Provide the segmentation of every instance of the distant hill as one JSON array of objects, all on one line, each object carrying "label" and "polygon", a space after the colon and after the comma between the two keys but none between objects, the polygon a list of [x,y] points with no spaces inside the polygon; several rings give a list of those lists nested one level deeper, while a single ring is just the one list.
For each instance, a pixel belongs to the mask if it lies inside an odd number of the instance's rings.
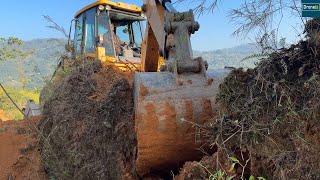
[{"label": "distant hill", "polygon": [[20,49],[25,51],[32,52],[32,55],[23,60],[19,59],[9,60],[5,62],[0,62],[0,80],[3,84],[8,85],[15,87],[18,86],[22,86],[21,81],[22,78],[27,79],[27,83],[29,88],[41,88],[44,83],[46,78],[52,74],[56,66],[61,53],[63,53],[66,40],[60,39],[34,39],[36,40],[27,41],[22,45]]},{"label": "distant hill", "polygon": [[252,68],[257,61],[256,59],[252,59],[244,60],[243,59],[251,55],[259,53],[258,52],[258,48],[253,44],[246,44],[238,46],[231,48],[222,49],[211,51],[194,51],[194,55],[195,57],[200,56],[209,63],[209,69],[221,69],[226,67],[233,67],[237,68],[241,67],[246,68]]},{"label": "distant hill", "polygon": [[[32,88],[42,88],[45,82],[53,73],[58,61],[58,59],[64,51],[64,46],[67,40],[61,39],[37,39],[25,42],[21,49],[27,51],[33,51],[33,54],[29,57],[22,61],[18,59],[12,60],[5,62],[0,62],[0,82],[8,86],[14,87],[18,86],[22,86],[21,80],[22,78],[27,80],[27,87]],[[220,69],[226,66],[239,67],[253,67],[255,61],[250,60],[244,61],[240,61],[244,58],[257,52],[257,48],[251,44],[247,44],[231,48],[211,51],[195,51],[193,56],[201,56],[208,61],[210,69]]]}]

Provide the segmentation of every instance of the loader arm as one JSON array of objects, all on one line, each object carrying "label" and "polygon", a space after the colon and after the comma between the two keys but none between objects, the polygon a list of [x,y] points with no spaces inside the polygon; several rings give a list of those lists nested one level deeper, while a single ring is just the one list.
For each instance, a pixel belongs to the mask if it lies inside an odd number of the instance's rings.
[{"label": "loader arm", "polygon": [[[156,72],[159,68],[163,71],[168,71],[176,73],[195,72],[193,73],[203,72],[202,68],[206,65],[200,58],[193,59],[192,49],[189,36],[199,30],[199,24],[194,20],[194,16],[192,11],[180,13],[175,10],[171,3],[171,0],[144,0],[144,4],[143,9],[147,17],[147,24],[144,42],[142,46],[142,71],[147,72]],[[165,57],[166,63],[163,67],[158,67],[159,63],[159,56]]]},{"label": "loader arm", "polygon": [[165,39],[166,37],[164,29],[164,14],[165,10],[160,1],[154,0],[144,0],[144,4],[142,9],[144,10],[147,17],[148,22],[147,20],[145,35],[144,40],[142,46],[142,53],[141,51],[142,56],[141,61],[142,71],[147,72],[156,72],[158,69],[158,61],[161,54],[164,54]]}]

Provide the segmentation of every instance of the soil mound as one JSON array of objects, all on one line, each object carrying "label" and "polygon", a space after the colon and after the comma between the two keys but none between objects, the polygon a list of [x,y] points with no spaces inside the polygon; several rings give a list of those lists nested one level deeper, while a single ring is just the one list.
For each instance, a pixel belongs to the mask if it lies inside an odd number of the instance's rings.
[{"label": "soil mound", "polygon": [[224,116],[212,124],[212,137],[230,154],[234,154],[234,149],[239,148],[243,151],[249,150],[250,154],[251,170],[252,175],[258,176],[262,176],[268,179],[320,179],[320,135],[318,132],[320,129],[320,40],[320,20],[312,20],[307,23],[306,30],[306,39],[286,49],[282,49],[270,55],[270,57],[262,60],[256,68],[247,70],[239,69],[233,71],[226,79],[220,88],[220,93],[218,96],[218,102],[222,107],[221,111]]},{"label": "soil mound", "polygon": [[0,121],[0,179],[11,179],[20,180],[27,179],[42,180],[47,179],[46,175],[42,166],[41,161],[40,154],[38,150],[38,144],[37,139],[36,126],[40,119],[41,118],[35,118],[31,119],[18,121],[8,121],[4,122]]},{"label": "soil mound", "polygon": [[228,171],[232,165],[228,159],[224,156],[224,154],[215,153],[215,154],[211,156],[207,156],[203,157],[201,161],[187,162],[185,164],[175,179],[180,180],[209,179],[224,179],[228,177],[231,177],[237,173],[231,172],[227,173],[226,173],[222,170]]},{"label": "soil mound", "polygon": [[50,176],[60,179],[135,179],[134,163],[136,151],[136,139],[134,131],[133,102],[130,78],[126,75],[118,71],[111,66],[104,67],[98,62],[94,61],[83,64],[77,67],[65,78],[57,85],[52,94],[45,103],[43,109],[44,117],[39,126],[42,135],[41,140],[41,155],[46,168]]}]

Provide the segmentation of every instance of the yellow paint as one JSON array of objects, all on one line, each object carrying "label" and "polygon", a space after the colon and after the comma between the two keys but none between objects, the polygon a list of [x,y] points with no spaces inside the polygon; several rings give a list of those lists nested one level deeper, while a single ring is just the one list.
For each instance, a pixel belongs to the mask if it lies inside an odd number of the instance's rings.
[{"label": "yellow paint", "polygon": [[106,64],[107,65],[111,64],[115,66],[121,70],[126,72],[129,71],[135,72],[136,71],[141,71],[141,64],[131,64],[126,62],[122,62],[118,61],[118,59],[114,57],[107,56],[103,56],[105,57],[102,57],[102,59],[100,59],[102,63],[102,64]]},{"label": "yellow paint", "polygon": [[[113,65],[120,69],[121,70],[125,72],[130,71],[141,71],[141,64],[132,64],[125,62],[119,62],[117,58],[115,57],[109,56],[105,56],[105,48],[103,47],[98,47],[97,50],[96,55],[94,55],[94,57],[96,57],[103,63],[101,64],[109,65]],[[91,57],[92,55],[93,54],[89,54],[89,57]],[[87,56],[88,58],[88,55]]]},{"label": "yellow paint", "polygon": [[85,56],[90,58],[95,59],[96,57],[95,53],[86,53]]},{"label": "yellow paint", "polygon": [[121,70],[125,72],[131,71],[132,72],[140,71],[141,70],[141,66],[140,64],[136,64],[120,63],[116,63],[112,64],[114,65]]},{"label": "yellow paint", "polygon": [[108,5],[112,8],[114,9],[126,11],[126,12],[137,13],[141,14],[142,12],[142,11],[141,7],[131,4],[124,3],[120,2],[115,2],[108,0],[97,0],[96,2],[89,5],[85,7],[76,13],[75,17],[76,17],[82,13],[94,7],[101,5]]},{"label": "yellow paint", "polygon": [[105,55],[105,48],[103,47],[97,47],[96,52],[97,52],[96,55],[97,53],[97,58],[101,60],[102,60]]},{"label": "yellow paint", "polygon": [[160,56],[159,55],[158,64],[158,71],[160,71],[161,66],[165,65],[165,62],[164,57]]},{"label": "yellow paint", "polygon": [[117,62],[117,58],[111,56],[107,56],[103,55],[99,60],[104,63],[116,63]]},{"label": "yellow paint", "polygon": [[[108,64],[113,65],[119,68],[120,70],[125,71],[141,71],[141,64],[134,64],[126,62],[120,62],[117,57],[110,56],[106,56],[104,47],[97,47],[95,53],[85,53],[85,57],[87,57],[91,59],[97,59],[99,60],[103,63],[101,64],[110,65]],[[127,12],[141,14],[142,12],[141,8],[135,5],[128,4],[120,2],[115,2],[108,0],[99,0],[87,6],[82,9],[76,13],[75,17],[79,16],[82,13],[94,7],[96,7],[100,5],[107,5],[111,7],[113,9],[121,10]]]}]

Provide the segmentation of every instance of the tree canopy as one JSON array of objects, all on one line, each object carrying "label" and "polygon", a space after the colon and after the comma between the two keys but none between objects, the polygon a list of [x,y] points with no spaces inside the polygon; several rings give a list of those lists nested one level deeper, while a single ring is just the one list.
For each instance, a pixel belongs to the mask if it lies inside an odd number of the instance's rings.
[{"label": "tree canopy", "polygon": [[23,41],[21,39],[14,37],[4,38],[0,37],[0,61],[4,61],[19,58],[25,59],[31,52],[26,52],[20,49],[22,48],[19,48],[23,45]]}]

